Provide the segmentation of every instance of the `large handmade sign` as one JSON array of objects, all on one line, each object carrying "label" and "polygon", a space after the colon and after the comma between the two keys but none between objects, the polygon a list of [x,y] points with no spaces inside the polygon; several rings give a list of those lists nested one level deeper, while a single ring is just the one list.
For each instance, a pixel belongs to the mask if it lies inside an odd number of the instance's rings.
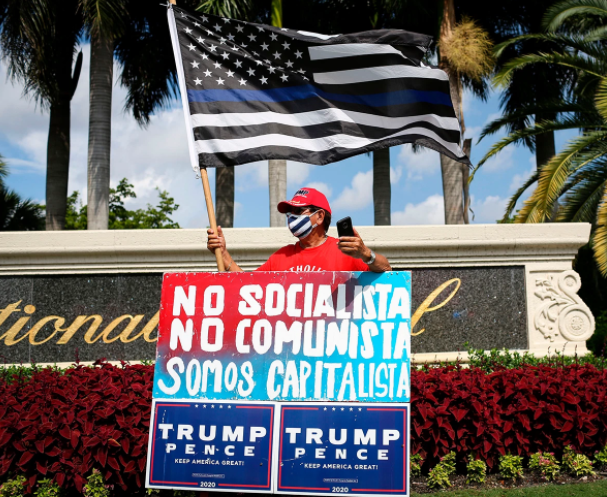
[{"label": "large handmade sign", "polygon": [[410,320],[410,275],[406,273],[391,273],[379,276],[373,273],[304,273],[275,272],[269,273],[195,274],[167,274],[164,278],[153,397],[162,398],[280,400],[345,400],[409,402]]},{"label": "large handmade sign", "polygon": [[150,434],[147,485],[152,488],[236,490],[240,491],[315,494],[348,493],[381,495],[386,492],[408,495],[408,404],[410,397],[411,273],[280,273],[236,273],[166,274],[163,281]]}]

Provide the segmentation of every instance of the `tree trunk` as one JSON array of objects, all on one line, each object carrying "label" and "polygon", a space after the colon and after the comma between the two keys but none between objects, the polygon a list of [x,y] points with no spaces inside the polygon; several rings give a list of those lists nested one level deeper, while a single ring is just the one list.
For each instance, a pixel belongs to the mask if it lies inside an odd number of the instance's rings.
[{"label": "tree trunk", "polygon": [[[556,154],[554,132],[548,132],[536,136],[536,166],[538,169],[549,161]],[[543,120],[553,120],[556,115],[539,115],[538,113],[535,117],[536,122],[539,122]]]},{"label": "tree trunk", "polygon": [[[270,222],[270,227],[284,227],[286,224],[286,217],[277,211],[277,204],[281,201],[285,200],[287,195],[286,180],[287,176],[286,165],[286,160],[270,160],[268,164],[269,182],[269,200]],[[282,0],[271,0],[271,18],[272,26],[282,28],[283,24],[283,17]]]},{"label": "tree trunk", "polygon": [[[468,181],[469,181],[470,170],[468,164],[460,164],[462,172],[463,196],[463,216],[464,224],[469,224],[469,212],[470,206],[469,185]],[[469,158],[471,157],[471,149],[472,139],[469,138],[464,140],[463,149],[464,154]]]},{"label": "tree trunk", "polygon": [[216,217],[217,225],[223,228],[232,228],[234,223],[234,167],[222,167],[216,169],[216,186],[215,190],[216,202]]},{"label": "tree trunk", "polygon": [[376,226],[383,225],[391,225],[391,194],[390,171],[390,148],[373,151],[373,191],[374,213],[374,223]]},{"label": "tree trunk", "polygon": [[46,230],[64,230],[67,204],[70,150],[70,96],[60,96],[55,102],[51,103],[50,112],[49,132],[47,148],[46,204]]},{"label": "tree trunk", "polygon": [[287,195],[286,188],[287,173],[286,168],[286,160],[270,160],[268,169],[269,175],[269,192],[270,222],[270,227],[284,227],[286,223],[286,219],[284,215],[280,214],[277,209],[278,202],[285,200]]},{"label": "tree trunk", "polygon": [[[444,201],[445,219],[445,224],[464,224],[463,187],[463,178],[461,164],[447,156],[440,154]],[[453,105],[460,124],[462,136],[464,135],[465,128],[462,110],[461,84],[459,80],[459,76],[452,71],[447,59],[441,55],[439,61],[439,67],[449,74],[451,96]],[[455,9],[453,0],[443,0],[443,10],[440,29],[440,40],[446,39],[451,33],[455,25]]]},{"label": "tree trunk", "polygon": [[111,148],[111,124],[113,73],[113,59],[114,43],[103,40],[100,35],[91,35],[90,87],[89,132],[88,155],[87,213],[87,229],[92,230],[107,230],[109,221],[110,158]]}]

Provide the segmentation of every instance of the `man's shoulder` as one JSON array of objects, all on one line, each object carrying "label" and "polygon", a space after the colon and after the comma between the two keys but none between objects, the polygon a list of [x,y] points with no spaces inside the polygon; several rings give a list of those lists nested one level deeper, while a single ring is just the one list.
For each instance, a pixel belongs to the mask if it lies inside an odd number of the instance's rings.
[{"label": "man's shoulder", "polygon": [[295,253],[297,249],[297,245],[296,243],[294,244],[286,245],[275,252],[271,257],[276,256],[280,256],[291,255]]}]

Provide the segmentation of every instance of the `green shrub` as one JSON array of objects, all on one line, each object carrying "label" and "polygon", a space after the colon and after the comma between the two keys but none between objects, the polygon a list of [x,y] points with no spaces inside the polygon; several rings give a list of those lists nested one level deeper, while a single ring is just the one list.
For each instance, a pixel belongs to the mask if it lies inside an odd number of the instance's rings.
[{"label": "green shrub", "polygon": [[567,366],[573,364],[590,364],[602,369],[607,365],[607,358],[591,353],[581,356],[564,356],[558,349],[554,353],[544,357],[537,357],[525,351],[522,355],[517,351],[512,352],[507,349],[494,349],[487,351],[480,349],[469,348],[467,351],[469,356],[469,362],[470,366],[480,368],[489,374],[499,368],[516,369],[529,365],[534,366],[542,365],[555,366]]},{"label": "green shrub", "polygon": [[567,446],[564,451],[563,456],[562,464],[565,471],[572,476],[579,477],[594,475],[593,467],[592,463],[588,457],[582,454],[575,453],[571,446]]},{"label": "green shrub", "polygon": [[430,488],[441,488],[450,487],[451,483],[449,477],[449,470],[443,465],[439,463],[439,464],[429,471],[427,483]]},{"label": "green shrub", "polygon": [[468,484],[472,483],[476,484],[480,484],[484,483],[486,479],[487,467],[486,463],[481,460],[471,460],[467,465],[467,476],[466,483]]},{"label": "green shrub", "polygon": [[87,482],[84,486],[83,491],[83,495],[86,497],[110,497],[110,486],[106,485],[105,481],[101,473],[97,469],[93,469],[92,474],[87,478]]},{"label": "green shrub", "polygon": [[60,497],[61,491],[59,485],[55,482],[50,479],[43,479],[37,482],[37,487],[38,487],[34,493],[35,497]]},{"label": "green shrub", "polygon": [[597,467],[603,467],[607,466],[607,446],[601,450],[596,452],[594,458],[594,463],[595,463]]},{"label": "green shrub", "polygon": [[412,476],[417,476],[415,477],[421,476],[421,467],[423,463],[423,459],[421,455],[420,454],[416,454],[411,456],[410,461],[410,471]]},{"label": "green shrub", "polygon": [[439,464],[443,466],[447,472],[448,476],[455,474],[456,470],[456,453],[452,451],[446,455],[441,458]]},{"label": "green shrub", "polygon": [[15,478],[7,481],[0,486],[0,497],[21,497],[24,495],[26,482],[26,478],[22,476],[18,476]]},{"label": "green shrub", "polygon": [[429,472],[427,483],[430,488],[441,488],[450,487],[451,483],[448,476],[455,474],[456,466],[456,453],[452,451],[441,458],[439,464]]},{"label": "green shrub", "polygon": [[511,480],[523,477],[523,461],[522,457],[514,455],[504,455],[499,458],[499,470],[501,474],[504,479],[511,479]]},{"label": "green shrub", "polygon": [[543,452],[545,453],[538,452],[530,457],[529,469],[540,473],[542,477],[549,481],[554,481],[560,472],[560,466],[553,453]]}]

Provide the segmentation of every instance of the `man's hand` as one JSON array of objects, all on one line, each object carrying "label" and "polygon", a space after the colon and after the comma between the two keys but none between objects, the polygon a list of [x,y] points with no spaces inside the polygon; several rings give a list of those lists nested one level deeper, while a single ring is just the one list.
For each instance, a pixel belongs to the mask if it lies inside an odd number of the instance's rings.
[{"label": "man's hand", "polygon": [[362,259],[364,263],[369,260],[371,256],[371,250],[367,247],[365,245],[357,230],[353,228],[355,236],[353,237],[340,237],[338,243],[338,247],[341,251],[343,253],[349,256],[358,259]]},{"label": "man's hand", "polygon": [[208,235],[207,247],[210,252],[214,254],[217,248],[221,249],[222,256],[226,251],[226,244],[222,229],[219,225],[217,228],[218,233],[215,235],[214,230],[209,228],[207,231]]}]

